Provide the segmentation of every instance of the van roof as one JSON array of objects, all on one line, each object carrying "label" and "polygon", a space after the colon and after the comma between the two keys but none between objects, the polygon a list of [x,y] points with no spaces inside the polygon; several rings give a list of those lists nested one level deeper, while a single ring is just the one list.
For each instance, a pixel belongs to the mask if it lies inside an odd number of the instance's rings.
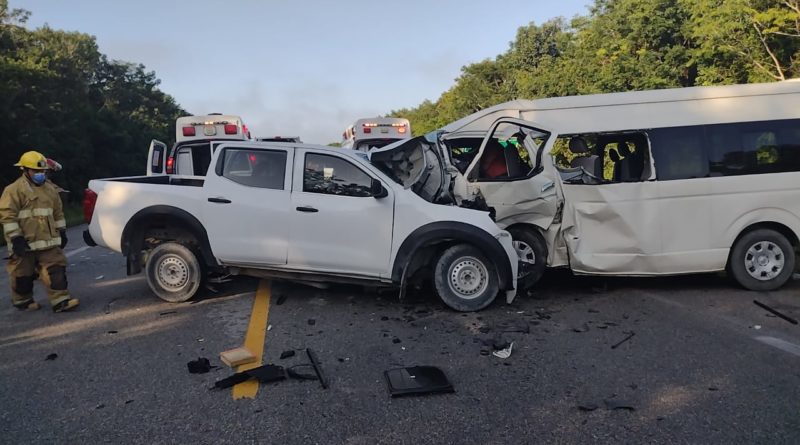
[{"label": "van roof", "polygon": [[[612,131],[627,128],[646,128],[688,125],[692,122],[699,124],[716,119],[728,119],[732,122],[746,120],[748,116],[761,113],[765,119],[800,117],[800,108],[790,103],[796,98],[785,96],[787,100],[781,100],[779,96],[800,94],[800,82],[791,81],[768,83],[719,86],[706,86],[560,97],[531,100],[515,100],[499,104],[465,117],[442,128],[446,132],[457,132],[463,135],[485,133],[494,121],[502,117],[520,118],[537,123],[546,130],[589,131]],[[770,110],[756,108],[738,107],[727,109],[722,105],[734,103],[727,99],[760,97],[775,96],[774,105]],[[703,114],[697,107],[697,101],[719,99],[719,108]],[[598,119],[598,113],[603,113],[603,119]],[[549,111],[561,111],[554,114]],[[611,109],[602,107],[616,107]]]}]

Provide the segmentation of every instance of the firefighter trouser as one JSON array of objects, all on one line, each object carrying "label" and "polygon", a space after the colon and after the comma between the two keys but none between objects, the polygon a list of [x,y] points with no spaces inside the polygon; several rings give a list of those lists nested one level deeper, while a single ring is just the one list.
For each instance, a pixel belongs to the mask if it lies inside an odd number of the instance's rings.
[{"label": "firefighter trouser", "polygon": [[55,247],[46,250],[36,251],[28,251],[22,257],[12,254],[6,265],[10,280],[12,301],[13,306],[24,307],[33,302],[33,292],[34,282],[37,271],[47,290],[50,304],[54,306],[59,303],[70,298],[67,288],[66,265],[66,259],[61,248]]}]

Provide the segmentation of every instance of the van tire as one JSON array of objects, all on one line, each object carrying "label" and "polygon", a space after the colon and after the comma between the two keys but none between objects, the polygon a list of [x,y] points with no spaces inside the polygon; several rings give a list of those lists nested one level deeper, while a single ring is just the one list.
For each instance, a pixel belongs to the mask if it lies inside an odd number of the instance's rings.
[{"label": "van tire", "polygon": [[[795,268],[795,253],[794,248],[784,235],[771,229],[756,229],[745,234],[736,242],[731,251],[728,268],[732,276],[737,283],[748,290],[761,291],[769,291],[777,289],[784,285],[791,277]],[[771,271],[775,272],[775,277],[769,277]],[[755,278],[757,276],[765,277],[762,279]]]},{"label": "van tire", "polygon": [[478,311],[490,305],[495,299],[499,291],[497,271],[493,263],[478,249],[468,244],[457,244],[446,249],[441,255],[436,262],[434,274],[434,284],[436,292],[445,305],[457,311],[465,312]]},{"label": "van tire", "polygon": [[197,293],[203,278],[201,266],[196,254],[184,245],[174,242],[167,242],[158,245],[150,253],[145,267],[147,282],[152,291],[160,298],[165,301],[175,303],[187,301]]},{"label": "van tire", "polygon": [[[509,233],[511,234],[514,247],[518,255],[526,255],[526,263],[520,258],[518,265],[518,269],[517,286],[519,290],[527,290],[532,288],[541,278],[546,268],[548,253],[546,243],[542,235],[534,229],[518,227],[513,227],[508,229]],[[528,269],[526,274],[523,270],[523,267]],[[530,261],[535,261],[531,265]]]}]

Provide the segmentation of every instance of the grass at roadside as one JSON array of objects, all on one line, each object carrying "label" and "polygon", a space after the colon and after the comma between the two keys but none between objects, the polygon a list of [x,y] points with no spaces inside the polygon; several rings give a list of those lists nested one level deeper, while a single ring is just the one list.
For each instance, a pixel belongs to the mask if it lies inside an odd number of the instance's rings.
[{"label": "grass at roadside", "polygon": [[[67,203],[64,207],[64,213],[67,225],[69,227],[75,226],[83,223],[83,210],[81,204],[73,203]],[[6,244],[5,235],[0,240],[0,246],[5,246]]]}]

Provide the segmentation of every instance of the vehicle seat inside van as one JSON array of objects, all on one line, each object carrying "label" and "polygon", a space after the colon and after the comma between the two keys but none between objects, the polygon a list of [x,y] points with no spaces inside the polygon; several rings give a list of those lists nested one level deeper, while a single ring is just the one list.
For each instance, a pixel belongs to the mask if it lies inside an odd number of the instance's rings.
[{"label": "vehicle seat inside van", "polygon": [[575,136],[570,139],[568,147],[571,153],[578,156],[573,159],[569,165],[573,168],[582,167],[586,172],[598,178],[602,178],[602,159],[598,156],[594,154],[584,155],[587,153],[591,153],[585,139],[579,136]]}]

